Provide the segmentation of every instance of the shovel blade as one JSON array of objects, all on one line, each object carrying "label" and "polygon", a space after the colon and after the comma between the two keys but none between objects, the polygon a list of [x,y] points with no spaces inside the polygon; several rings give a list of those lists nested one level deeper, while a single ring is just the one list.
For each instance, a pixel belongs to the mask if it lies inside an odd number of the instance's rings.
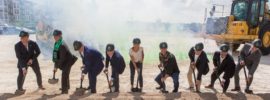
[{"label": "shovel blade", "polygon": [[59,83],[57,82],[60,80],[56,79],[50,79],[49,78],[48,83],[53,84]]},{"label": "shovel blade", "polygon": [[141,92],[141,89],[137,88],[132,88],[132,90],[131,88],[132,92]]},{"label": "shovel blade", "polygon": [[85,94],[86,89],[84,88],[76,88],[75,94],[78,96],[81,96]]},{"label": "shovel blade", "polygon": [[15,95],[21,95],[25,94],[25,90],[21,91],[22,90],[16,90],[15,93]]}]

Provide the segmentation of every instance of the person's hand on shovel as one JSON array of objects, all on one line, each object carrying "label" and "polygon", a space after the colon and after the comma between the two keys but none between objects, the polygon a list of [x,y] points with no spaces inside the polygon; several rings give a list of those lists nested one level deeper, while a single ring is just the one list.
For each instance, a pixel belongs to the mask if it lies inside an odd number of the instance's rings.
[{"label": "person's hand on shovel", "polygon": [[85,69],[85,65],[84,64],[81,68],[81,72],[82,71]]},{"label": "person's hand on shovel", "polygon": [[195,66],[195,62],[191,62],[191,65],[194,66]]},{"label": "person's hand on shovel", "polygon": [[214,67],[213,70],[216,71],[217,71],[217,67]]},{"label": "person's hand on shovel", "polygon": [[224,87],[225,82],[224,78],[221,82],[221,86]]},{"label": "person's hand on shovel", "polygon": [[27,64],[30,66],[31,64],[32,66],[33,61],[34,60],[30,59]]},{"label": "person's hand on shovel", "polygon": [[27,73],[27,69],[26,68],[22,68],[23,74],[25,77]]},{"label": "person's hand on shovel", "polygon": [[113,80],[115,79],[111,78],[111,80],[109,82],[110,87],[113,86]]},{"label": "person's hand on shovel", "polygon": [[195,67],[195,62],[191,62],[190,65],[192,66],[190,66],[194,71]]},{"label": "person's hand on shovel", "polygon": [[161,78],[162,83],[163,82],[170,76],[167,74],[165,74],[165,76]]},{"label": "person's hand on shovel", "polygon": [[85,67],[85,66],[84,64],[81,68],[82,73],[81,78],[81,80],[85,80],[84,79],[85,73],[84,75],[83,71]]},{"label": "person's hand on shovel", "polygon": [[161,64],[158,65],[159,69],[160,68],[164,66]]},{"label": "person's hand on shovel", "polygon": [[240,64],[242,67],[245,65],[245,62],[242,60],[241,59]]},{"label": "person's hand on shovel", "polygon": [[53,72],[56,73],[57,72],[57,68],[54,68]]},{"label": "person's hand on shovel", "polygon": [[108,74],[108,68],[105,68],[103,72],[106,74]]},{"label": "person's hand on shovel", "polygon": [[82,74],[81,76],[81,80],[84,80],[84,76],[86,75]]},{"label": "person's hand on shovel", "polygon": [[252,77],[252,75],[248,75],[247,82],[249,84]]}]

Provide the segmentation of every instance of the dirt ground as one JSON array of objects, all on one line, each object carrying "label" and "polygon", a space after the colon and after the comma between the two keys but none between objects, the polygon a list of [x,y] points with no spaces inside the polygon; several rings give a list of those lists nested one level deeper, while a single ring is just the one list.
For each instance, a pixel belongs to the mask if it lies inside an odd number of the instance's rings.
[{"label": "dirt ground", "polygon": [[[270,90],[269,81],[270,72],[269,74],[270,66],[270,56],[264,56],[256,73],[255,72],[254,81],[251,87],[254,91],[254,94],[246,94],[242,92],[234,92],[228,91],[228,93],[224,94],[221,93],[221,88],[217,80],[214,88],[217,88],[213,90],[209,89],[205,89],[204,86],[209,84],[210,80],[210,75],[212,70],[205,76],[203,76],[202,87],[202,93],[198,94],[191,91],[187,90],[188,86],[186,75],[187,74],[189,61],[179,61],[179,67],[181,71],[180,76],[180,92],[178,93],[161,94],[154,88],[158,85],[154,81],[154,77],[158,74],[159,70],[156,66],[158,64],[145,64],[143,70],[144,82],[144,86],[143,93],[131,93],[130,88],[129,67],[127,67],[124,73],[120,77],[120,93],[106,93],[109,91],[106,78],[102,72],[98,77],[97,86],[97,94],[93,94],[87,93],[82,96],[77,96],[73,93],[78,86],[79,88],[80,78],[80,72],[81,60],[77,61],[73,67],[70,76],[71,88],[68,95],[61,95],[59,90],[60,86],[60,81],[58,84],[52,85],[48,83],[48,79],[52,77],[53,64],[50,59],[46,59],[41,55],[39,59],[41,69],[43,84],[46,90],[37,90],[36,78],[30,67],[25,81],[24,88],[28,91],[23,95],[14,95],[14,91],[17,89],[16,81],[18,70],[16,66],[17,62],[14,51],[14,44],[20,39],[16,36],[9,35],[1,36],[0,34],[0,62],[1,66],[0,75],[0,99],[3,100],[7,99],[14,100],[32,100],[36,99],[40,100],[47,99],[59,100],[66,99],[93,99],[97,100],[102,99],[121,99],[125,100],[132,99],[147,99],[151,100],[172,99],[195,100],[217,100],[215,99],[224,100],[270,100]],[[240,73],[241,83],[241,88],[244,89],[245,85],[244,74],[243,69]],[[172,79],[168,78],[170,79],[166,80],[168,90],[172,91],[173,88]],[[84,88],[88,86],[88,80],[86,77],[83,84]],[[234,82],[232,78],[230,83],[229,90],[234,87]],[[61,77],[61,71],[58,71],[56,76],[60,79]],[[210,69],[214,68],[213,67],[212,63],[210,63]],[[30,38],[34,38],[33,36]]]}]

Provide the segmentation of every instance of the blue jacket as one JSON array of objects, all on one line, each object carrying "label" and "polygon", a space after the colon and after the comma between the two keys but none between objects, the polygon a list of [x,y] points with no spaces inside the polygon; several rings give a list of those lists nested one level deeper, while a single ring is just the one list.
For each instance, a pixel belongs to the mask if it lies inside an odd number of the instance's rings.
[{"label": "blue jacket", "polygon": [[91,48],[85,46],[84,49],[84,53],[82,57],[83,65],[84,63],[85,67],[83,71],[84,74],[90,73],[94,73],[92,74],[97,75],[103,70],[104,66],[103,62],[104,58],[100,52],[95,49]]}]

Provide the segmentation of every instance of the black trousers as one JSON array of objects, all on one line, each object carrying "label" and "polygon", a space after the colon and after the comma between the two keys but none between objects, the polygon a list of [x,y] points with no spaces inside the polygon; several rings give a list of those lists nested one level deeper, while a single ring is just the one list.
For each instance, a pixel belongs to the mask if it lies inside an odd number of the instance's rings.
[{"label": "black trousers", "polygon": [[[222,72],[223,71],[213,71],[213,73],[211,75],[211,84],[213,87],[215,82],[218,78],[218,75],[219,77]],[[226,92],[230,83],[230,78],[226,78],[225,81],[223,88],[223,92]]]},{"label": "black trousers", "polygon": [[89,86],[92,91],[96,91],[97,75],[93,72],[88,72]]},{"label": "black trousers", "polygon": [[72,65],[70,64],[67,65],[62,68],[62,78],[61,79],[62,91],[68,91],[70,88],[70,79],[69,78],[70,72]]},{"label": "black trousers", "polygon": [[[143,78],[142,74],[143,64],[141,63],[135,63],[138,68],[139,70],[140,68],[140,72],[138,74],[138,79],[140,87],[143,87]],[[136,73],[136,71],[134,66],[131,60],[130,62],[130,80],[132,87],[134,83],[135,71]]]},{"label": "black trousers", "polygon": [[111,78],[113,79],[112,83],[113,81],[113,86],[115,89],[114,93],[115,92],[119,92],[120,85],[119,82],[119,73],[118,69],[115,69],[118,67],[112,67],[112,73]]},{"label": "black trousers", "polygon": [[[33,70],[36,76],[37,82],[37,84],[40,88],[42,85],[42,76],[41,75],[39,63],[37,59],[34,59],[32,65],[29,66],[32,67]],[[17,79],[17,87],[19,90],[23,89],[24,79],[25,81],[25,75],[24,77],[22,68],[18,68],[19,72]],[[28,65],[26,68],[27,71],[28,67]]]},{"label": "black trousers", "polygon": [[115,91],[113,92],[119,92],[120,85],[119,84],[119,74],[116,75],[112,78],[114,78],[113,83],[114,88],[115,86]]}]

